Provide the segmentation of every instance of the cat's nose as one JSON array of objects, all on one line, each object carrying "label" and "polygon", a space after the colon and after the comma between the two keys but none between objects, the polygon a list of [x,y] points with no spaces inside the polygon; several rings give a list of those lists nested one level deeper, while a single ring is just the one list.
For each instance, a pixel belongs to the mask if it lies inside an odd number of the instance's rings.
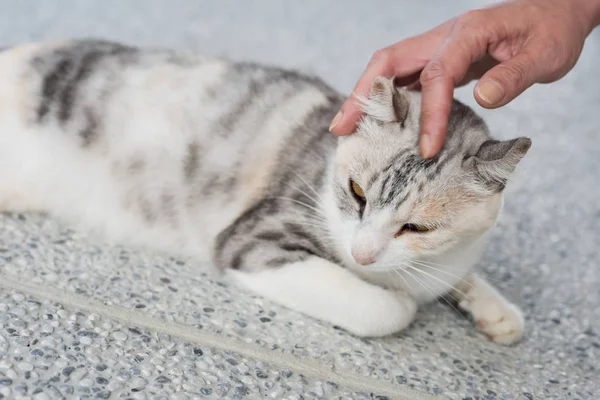
[{"label": "cat's nose", "polygon": [[386,245],[385,241],[379,233],[368,229],[365,229],[358,232],[354,238],[351,247],[351,252],[352,256],[357,263],[366,266],[375,263],[383,251]]},{"label": "cat's nose", "polygon": [[353,257],[356,262],[362,265],[368,265],[372,264],[376,261],[378,253],[377,255],[374,251],[370,252],[361,251],[353,248],[351,252]]}]

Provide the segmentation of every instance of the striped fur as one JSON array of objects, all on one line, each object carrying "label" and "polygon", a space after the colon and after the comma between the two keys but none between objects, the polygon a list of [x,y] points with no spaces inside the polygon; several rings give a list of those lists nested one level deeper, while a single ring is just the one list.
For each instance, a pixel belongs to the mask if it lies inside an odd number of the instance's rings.
[{"label": "striped fur", "polygon": [[[402,329],[412,321],[417,304],[449,291],[461,277],[432,273],[443,284],[417,285],[409,273],[396,281],[388,279],[391,269],[403,271],[410,262],[445,262],[467,274],[479,255],[482,239],[498,217],[504,184],[530,145],[526,138],[503,143],[492,140],[483,121],[464,105],[454,102],[447,144],[439,156],[423,161],[416,150],[420,96],[394,87],[390,80],[377,78],[370,98],[362,100],[367,113],[355,134],[338,140],[326,130],[345,98],[316,77],[282,69],[163,49],[145,49],[98,40],[20,45],[0,53],[0,208],[5,211],[44,211],[87,229],[100,232],[110,239],[211,261],[242,285],[287,306],[338,325],[360,335],[383,335]],[[408,223],[430,227],[431,232],[396,234]],[[351,179],[365,191],[366,201],[360,205],[350,191]]]}]

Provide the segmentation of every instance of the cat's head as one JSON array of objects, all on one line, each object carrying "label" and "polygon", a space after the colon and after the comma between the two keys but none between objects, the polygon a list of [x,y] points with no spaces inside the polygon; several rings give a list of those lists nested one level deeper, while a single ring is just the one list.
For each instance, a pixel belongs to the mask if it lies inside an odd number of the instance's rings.
[{"label": "cat's head", "polygon": [[502,205],[502,192],[514,169],[530,147],[531,141],[526,137],[501,142],[492,139],[484,122],[468,107],[455,101],[452,108],[446,142],[441,152],[431,160],[422,159],[418,150],[420,94],[396,87],[391,79],[379,77],[374,81],[369,98],[364,100],[362,105],[365,116],[354,134],[339,139],[336,161],[334,196],[341,223],[336,234],[348,259],[375,269],[398,268],[398,261],[419,259],[438,255],[481,237],[495,224]]}]

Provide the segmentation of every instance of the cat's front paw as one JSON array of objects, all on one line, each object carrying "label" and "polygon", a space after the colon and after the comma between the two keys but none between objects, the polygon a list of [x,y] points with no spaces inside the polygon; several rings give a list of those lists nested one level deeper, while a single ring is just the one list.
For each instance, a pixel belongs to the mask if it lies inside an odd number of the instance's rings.
[{"label": "cat's front paw", "polygon": [[257,272],[240,271],[231,269],[227,271],[229,278],[253,292],[287,307],[339,327],[357,336],[364,337],[377,337],[390,335],[404,329],[413,321],[417,307],[416,301],[403,292],[389,290],[366,282],[344,268],[323,259],[314,258],[309,260]]},{"label": "cat's front paw", "polygon": [[381,337],[390,335],[398,332],[406,328],[413,320],[417,309],[417,305],[414,299],[401,292],[393,291],[380,288],[376,288],[375,293],[371,293],[371,297],[365,297],[364,302],[361,306],[351,310],[345,323],[340,324],[343,328],[356,335],[362,337]]},{"label": "cat's front paw", "polygon": [[522,313],[519,308],[502,297],[488,296],[476,290],[469,292],[469,299],[463,299],[460,303],[460,307],[468,311],[472,314],[474,320],[478,331],[482,333],[491,341],[498,344],[509,345],[518,341],[523,337],[524,331],[524,319]]}]

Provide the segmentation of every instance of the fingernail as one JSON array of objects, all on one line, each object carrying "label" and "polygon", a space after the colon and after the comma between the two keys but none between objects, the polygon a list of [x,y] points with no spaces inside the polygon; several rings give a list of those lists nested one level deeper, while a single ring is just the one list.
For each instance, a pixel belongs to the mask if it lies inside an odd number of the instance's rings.
[{"label": "fingernail", "polygon": [[505,91],[503,87],[497,82],[493,80],[486,80],[477,86],[477,92],[480,98],[485,102],[491,105],[497,104],[505,95]]},{"label": "fingernail", "polygon": [[421,156],[425,159],[427,159],[431,158],[431,140],[430,136],[426,133],[422,133],[420,137],[419,144]]},{"label": "fingernail", "polygon": [[329,127],[329,128],[330,133],[341,120],[343,115],[343,111],[341,109],[335,116],[332,121]]}]

